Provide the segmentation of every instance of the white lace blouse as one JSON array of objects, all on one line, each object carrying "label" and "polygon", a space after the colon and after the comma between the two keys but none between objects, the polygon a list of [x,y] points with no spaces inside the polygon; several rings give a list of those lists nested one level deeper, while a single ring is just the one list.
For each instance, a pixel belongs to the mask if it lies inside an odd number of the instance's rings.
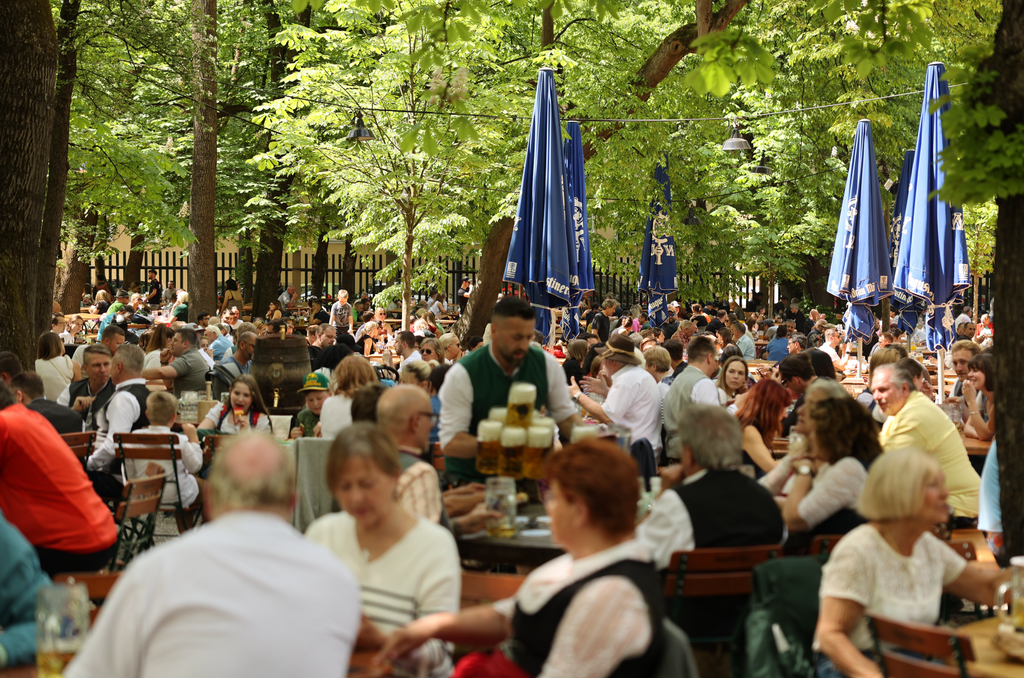
[{"label": "white lace blouse", "polygon": [[[822,466],[812,481],[812,488],[801,501],[797,509],[802,520],[812,529],[842,509],[847,508],[854,509],[867,477],[867,471],[862,463],[853,457],[845,457],[835,464]],[[760,479],[759,483],[775,495],[780,494],[792,472],[792,457],[788,454],[773,470]]]},{"label": "white lace blouse", "polygon": [[868,615],[876,614],[902,621],[933,624],[938,620],[942,589],[957,579],[966,567],[967,561],[946,544],[930,533],[925,533],[915,542],[911,557],[903,556],[894,550],[873,525],[858,526],[846,535],[836,546],[823,570],[819,596],[850,600],[864,606],[864,616],[857,621],[850,634],[850,640],[860,650],[870,650],[873,645],[866,619]]},{"label": "white lace blouse", "polygon": [[[652,635],[647,604],[638,588],[627,578],[620,576],[606,576],[585,584],[572,599],[556,631],[551,650],[538,678],[607,678],[623,660],[641,656],[650,644]],[[528,576],[514,597],[496,602],[493,608],[511,621],[517,604],[525,613],[535,614],[558,592],[573,583],[622,560],[650,561],[650,556],[645,547],[633,539],[590,556],[574,560],[567,554],[546,563]]]}]

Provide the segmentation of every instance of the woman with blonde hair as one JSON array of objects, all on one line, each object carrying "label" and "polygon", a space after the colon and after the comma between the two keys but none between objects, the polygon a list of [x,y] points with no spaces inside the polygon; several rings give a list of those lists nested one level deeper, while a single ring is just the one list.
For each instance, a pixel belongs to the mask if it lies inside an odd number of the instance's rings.
[{"label": "woman with blonde hair", "polygon": [[189,301],[189,296],[188,292],[182,290],[178,292],[177,299],[177,303],[172,310],[171,314],[173,318],[184,323],[188,323],[188,317],[189,309],[188,305]]},{"label": "woman with blonde hair", "polygon": [[999,585],[1011,576],[1010,570],[987,569],[968,561],[932,533],[932,526],[949,521],[948,489],[937,459],[922,451],[909,449],[886,452],[873,462],[856,507],[869,522],[852,530],[836,545],[822,571],[820,591],[821,603],[816,632],[816,643],[820,648],[817,676],[880,676],[878,666],[869,656],[874,647],[866,617],[881,615],[903,622],[934,624],[938,619],[943,591],[982,604],[992,605]]},{"label": "woman with blonde hair", "polygon": [[357,343],[362,346],[362,352],[365,357],[369,357],[375,353],[377,349],[377,342],[379,339],[381,330],[378,321],[372,320],[365,323],[361,329],[362,332]]},{"label": "woman with blonde hair", "polygon": [[322,438],[333,439],[340,430],[352,423],[351,414],[352,397],[357,389],[364,385],[378,381],[376,373],[369,361],[363,356],[349,355],[338,363],[331,374],[330,383],[331,396],[323,404],[320,416]]},{"label": "woman with blonde hair", "polygon": [[433,366],[443,363],[442,351],[441,346],[438,340],[433,338],[428,338],[421,339],[419,351],[422,357],[423,361],[435,364]]},{"label": "woman with blonde hair", "polygon": [[463,353],[461,348],[461,344],[458,336],[450,332],[441,335],[438,340],[442,353],[443,361],[449,364],[453,364],[461,358]]},{"label": "woman with blonde hair", "polygon": [[43,380],[45,398],[55,403],[70,382],[81,380],[81,367],[65,354],[65,346],[58,334],[51,331],[46,331],[38,338],[35,365],[35,371]]},{"label": "woman with blonde hair", "polygon": [[417,386],[423,389],[429,394],[430,392],[430,375],[434,366],[423,360],[413,360],[406,363],[401,367],[400,383]]}]

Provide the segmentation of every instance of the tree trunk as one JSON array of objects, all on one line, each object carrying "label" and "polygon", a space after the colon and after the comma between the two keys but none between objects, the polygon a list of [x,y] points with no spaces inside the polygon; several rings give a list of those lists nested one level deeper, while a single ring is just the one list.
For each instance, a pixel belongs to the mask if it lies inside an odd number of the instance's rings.
[{"label": "tree trunk", "polygon": [[411,280],[412,258],[414,242],[414,226],[412,214],[406,214],[406,227],[405,242],[403,251],[401,280],[402,284],[402,305],[401,326],[403,330],[410,331],[410,316],[412,304],[411,295]]},{"label": "tree trunk", "polygon": [[[98,256],[94,258],[93,263],[94,272],[96,276],[102,276],[106,277],[106,270],[105,261],[102,256]],[[99,228],[97,222],[97,229]]]},{"label": "tree trunk", "polygon": [[[1016,453],[1024,441],[1024,381],[1016,377],[1024,371],[1024,336],[1011,330],[1008,325],[995,334],[995,374],[1005,376],[997,381],[995,397],[996,434],[1000,451],[998,458],[1002,523],[1007,556],[1024,555],[1024,513],[1019,509],[1024,503],[1024,457]],[[1003,0],[1003,14],[995,36],[993,53],[980,64],[979,71],[988,71],[993,77],[987,94],[980,103],[997,105],[1006,115],[1000,125],[1001,133],[1014,134],[1024,122],[1024,0]],[[995,279],[993,298],[999,302],[999,317],[1007,321],[1020,315],[1019,307],[1024,299],[1024,268],[1020,264],[1024,253],[1024,195],[1019,194],[997,199],[998,210],[994,267]]]},{"label": "tree trunk", "polygon": [[327,270],[327,260],[329,241],[327,237],[327,231],[320,231],[319,237],[314,255],[311,285],[313,296],[319,299],[323,299],[325,290],[325,281]]},{"label": "tree trunk", "polygon": [[542,10],[542,30],[541,43],[542,47],[546,47],[552,43],[554,39],[554,24],[550,6]]},{"label": "tree trunk", "polygon": [[972,315],[974,324],[977,324],[979,316],[979,295],[980,291],[979,287],[980,281],[980,277],[975,273],[973,276],[973,311]]},{"label": "tree trunk", "polygon": [[78,239],[84,240],[90,249],[95,239],[96,229],[98,222],[98,214],[94,209],[83,214],[84,232],[77,234],[77,238],[73,235],[63,247],[63,266],[59,273],[59,280],[56,284],[55,296],[65,314],[75,314],[79,312],[83,293],[89,285],[90,279],[90,268],[88,260],[82,259],[77,244]]},{"label": "tree trunk", "polygon": [[302,251],[300,247],[292,253],[292,262],[290,284],[295,287],[296,291],[301,295],[303,291],[301,284],[301,270],[302,266],[301,261]]},{"label": "tree trunk", "polygon": [[130,247],[123,277],[123,285],[126,290],[134,283],[142,281],[143,279],[141,268],[144,255],[142,248],[144,243],[144,239],[141,235],[137,235],[131,238]]},{"label": "tree trunk", "polygon": [[190,204],[189,227],[196,241],[189,244],[188,274],[189,278],[189,320],[193,323],[200,311],[212,312],[217,306],[215,224],[217,148],[217,111],[216,107],[217,87],[216,61],[217,57],[217,0],[192,0],[192,26],[194,81],[193,124],[194,144]]},{"label": "tree trunk", "polygon": [[46,175],[51,141],[57,62],[57,41],[51,8],[47,0],[7,0],[0,3],[0,108],[0,242],[4,243],[0,253],[0,349],[14,352],[26,367],[32,364],[35,346],[37,269],[40,228],[45,202]]},{"label": "tree trunk", "polygon": [[49,170],[38,254],[36,320],[35,334],[40,334],[51,327],[47,321],[50,315],[56,277],[56,261],[60,253],[61,232],[68,174],[68,151],[71,105],[77,73],[77,51],[75,43],[77,24],[80,11],[80,0],[63,0],[60,11],[60,19],[57,25],[58,56],[57,61],[57,80],[49,157]]},{"label": "tree trunk", "polygon": [[236,272],[236,279],[242,292],[244,301],[251,301],[253,293],[253,272],[254,268],[252,247],[242,247],[239,251],[239,263]]},{"label": "tree trunk", "polygon": [[467,339],[474,336],[482,336],[489,321],[494,304],[501,289],[505,264],[513,230],[514,220],[510,218],[502,218],[489,230],[482,247],[477,282],[468,302],[465,312],[450,330],[460,338],[464,346]]},{"label": "tree trunk", "polygon": [[361,291],[355,289],[356,285],[355,270],[357,258],[353,247],[351,238],[347,238],[344,244],[344,253],[342,259],[340,282],[341,288],[349,291],[351,298],[358,297]]}]

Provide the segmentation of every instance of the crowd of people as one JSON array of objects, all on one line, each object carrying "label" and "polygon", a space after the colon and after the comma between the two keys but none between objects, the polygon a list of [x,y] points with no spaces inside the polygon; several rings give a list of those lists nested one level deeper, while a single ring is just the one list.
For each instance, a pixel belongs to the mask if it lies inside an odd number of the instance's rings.
[{"label": "crowd of people", "polygon": [[[930,533],[935,524],[982,528],[997,556],[1002,546],[995,444],[978,476],[953,420],[930,397],[930,378],[897,337],[879,329],[864,351],[870,358],[867,388],[855,398],[840,383],[846,359],[839,332],[820,313],[783,300],[777,323],[764,317],[757,296],[745,311],[736,304],[671,305],[669,320],[656,326],[641,309],[623,310],[614,298],[583,307],[581,335],[567,342],[547,342],[535,329],[535,308],[516,295],[498,300],[483,336],[462,338],[443,331],[441,319],[459,313],[441,293],[424,302],[409,330],[392,329],[388,311],[340,290],[330,305],[310,299],[307,319],[296,322],[302,302],[289,286],[259,320],[242,321],[236,284],[227,288],[218,315],[192,324],[177,319],[189,296],[162,285],[153,273],[149,295],[123,296],[93,343],[72,351],[78,325],[55,315],[53,331],[41,336],[33,372],[10,353],[0,353],[0,539],[0,597],[25,597],[57,573],[96,570],[111,562],[117,531],[108,503],[118,501],[125,482],[156,471],[135,459],[120,463],[114,435],[129,432],[177,434],[180,464],[161,466],[176,482],[165,487],[163,506],[202,507],[211,524],[138,556],[122,575],[85,646],[66,670],[69,676],[130,676],[159,671],[337,674],[356,648],[372,651],[402,676],[653,676],[669,643],[661,581],[673,553],[701,548],[780,544],[800,550],[816,535],[844,535],[823,573],[817,639],[819,676],[868,675],[865,616],[879,611],[911,621],[935,621],[942,591],[990,604],[1004,574],[978,571]],[[459,539],[498,517],[484,502],[486,475],[477,468],[478,429],[520,381],[536,385],[536,406],[555,422],[557,435],[545,464],[544,507],[563,555],[531,572],[513,598],[461,611]],[[305,405],[280,432],[250,370],[259,337],[267,333],[305,334],[312,369],[297,389]],[[950,394],[964,431],[986,441],[994,435],[991,324],[984,335],[966,326],[948,356],[958,379]],[[342,511],[318,517],[301,536],[288,525],[296,494],[296,463],[269,434],[282,438],[320,438],[331,442],[323,478]],[[698,637],[731,635],[743,603],[726,597],[711,604],[686,598],[678,621],[683,630]],[[31,659],[29,621],[0,616],[0,667]],[[217,402],[196,426],[178,421],[178,399],[183,392],[203,390],[209,377]],[[126,309],[154,297],[172,305],[169,322],[157,322],[136,338]],[[607,439],[568,443],[583,421],[626,427],[631,433],[628,454]],[[638,524],[639,476],[652,476],[660,466],[663,489]],[[97,433],[91,456],[80,461],[58,436],[83,430]],[[231,436],[206,468],[199,438],[210,433]],[[694,647],[702,675],[716,676],[714,648]],[[453,643],[500,648],[453,662]],[[922,573],[912,602],[900,596],[910,571]],[[28,588],[4,580],[5,565],[17,562]],[[775,363],[761,376],[749,364],[760,357]],[[788,453],[775,454],[776,439],[789,435]],[[442,473],[430,461],[443,453]],[[457,307],[469,297],[462,285]]]}]

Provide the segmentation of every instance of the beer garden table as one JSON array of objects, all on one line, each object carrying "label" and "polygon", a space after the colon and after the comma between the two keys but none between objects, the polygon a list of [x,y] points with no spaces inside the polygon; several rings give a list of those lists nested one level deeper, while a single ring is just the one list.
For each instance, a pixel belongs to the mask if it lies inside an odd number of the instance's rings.
[{"label": "beer garden table", "polygon": [[[457,546],[461,558],[491,563],[501,563],[536,567],[564,554],[563,550],[551,540],[550,533],[544,536],[526,536],[519,534],[511,538],[499,538],[487,536],[485,532],[462,536],[457,539]],[[544,515],[543,507],[539,504],[531,504],[522,508],[519,515],[532,518]]]},{"label": "beer garden table", "polygon": [[971,637],[976,661],[967,663],[969,674],[981,676],[985,678],[1024,678],[1024,661],[1012,658],[992,644],[991,639],[995,636],[999,623],[998,618],[993,618],[967,624],[958,630]]}]

